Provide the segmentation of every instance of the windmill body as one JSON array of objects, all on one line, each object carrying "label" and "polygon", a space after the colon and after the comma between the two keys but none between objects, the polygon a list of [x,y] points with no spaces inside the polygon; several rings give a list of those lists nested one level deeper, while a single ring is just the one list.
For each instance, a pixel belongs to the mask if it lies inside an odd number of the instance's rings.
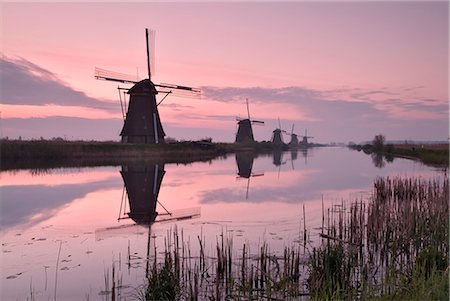
[{"label": "windmill body", "polygon": [[252,126],[250,119],[244,119],[238,121],[238,130],[236,136],[236,142],[240,142],[255,141],[253,133]]},{"label": "windmill body", "polygon": [[299,141],[298,140],[298,136],[296,134],[292,133],[291,135],[291,139],[289,143],[290,146],[298,146]]},{"label": "windmill body", "polygon": [[123,143],[130,143],[151,144],[164,143],[165,134],[162,125],[157,107],[156,99],[157,91],[154,85],[148,78],[137,83],[128,91],[129,96],[129,103],[124,125],[120,134]]},{"label": "windmill body", "polygon": [[273,132],[272,139],[272,143],[277,146],[279,145],[283,145],[284,143],[282,135],[282,130],[277,128]]},{"label": "windmill body", "polygon": [[274,130],[272,134],[272,138],[271,140],[272,144],[276,147],[280,147],[285,146],[285,144],[283,140],[283,133],[287,133],[286,131],[281,129],[281,122],[279,118],[278,119],[278,123],[279,127]]},{"label": "windmill body", "polygon": [[238,128],[235,141],[236,143],[245,142],[255,142],[253,133],[252,124],[264,124],[264,122],[262,121],[255,120],[251,120],[250,115],[248,101],[248,99],[246,99],[247,108],[247,112],[248,118],[244,119],[237,118],[238,123]]},{"label": "windmill body", "polygon": [[305,135],[301,136],[303,137],[301,142],[299,144],[300,147],[305,148],[309,147],[310,145],[309,140],[308,142],[308,138],[315,138],[311,136],[308,136],[307,133],[307,129],[305,129]]}]

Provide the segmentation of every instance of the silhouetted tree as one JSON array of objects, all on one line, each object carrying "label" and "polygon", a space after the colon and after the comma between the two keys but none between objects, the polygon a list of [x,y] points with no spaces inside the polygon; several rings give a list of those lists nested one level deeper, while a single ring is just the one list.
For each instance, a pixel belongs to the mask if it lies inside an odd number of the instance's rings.
[{"label": "silhouetted tree", "polygon": [[375,136],[372,142],[373,151],[376,152],[382,152],[384,147],[385,140],[386,140],[384,135],[380,134]]}]

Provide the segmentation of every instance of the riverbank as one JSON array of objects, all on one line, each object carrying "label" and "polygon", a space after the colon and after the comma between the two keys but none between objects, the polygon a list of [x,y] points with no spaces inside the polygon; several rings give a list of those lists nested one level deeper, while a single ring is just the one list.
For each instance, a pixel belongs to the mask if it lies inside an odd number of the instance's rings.
[{"label": "riverbank", "polygon": [[0,145],[0,157],[1,161],[0,170],[27,169],[41,169],[63,167],[97,166],[112,165],[120,165],[124,163],[154,162],[177,163],[185,164],[197,161],[208,161],[238,151],[250,151],[260,153],[269,152],[273,150],[272,144],[267,142],[238,144],[232,143],[212,143],[208,141],[191,141],[162,144],[125,144],[118,142],[104,142],[90,141],[38,140],[27,141],[15,140],[2,140]]},{"label": "riverbank", "polygon": [[391,162],[395,158],[404,158],[413,160],[417,160],[423,163],[423,164],[440,167],[449,167],[449,144],[442,143],[438,144],[386,144],[380,152],[375,152],[371,144],[361,145],[351,145],[350,148],[359,151],[363,151],[367,154],[377,154],[383,157],[387,162]]}]

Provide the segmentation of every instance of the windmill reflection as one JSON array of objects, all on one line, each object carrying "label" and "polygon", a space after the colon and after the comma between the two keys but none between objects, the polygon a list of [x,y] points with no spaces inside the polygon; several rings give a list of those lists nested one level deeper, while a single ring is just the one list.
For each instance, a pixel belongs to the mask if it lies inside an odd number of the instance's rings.
[{"label": "windmill reflection", "polygon": [[283,151],[280,149],[274,148],[272,153],[273,157],[273,164],[278,167],[287,162],[283,162]]},{"label": "windmill reflection", "polygon": [[[148,228],[146,258],[144,258],[146,269],[146,277],[149,273],[149,267],[151,260],[156,256],[156,252],[153,256],[151,250],[156,250],[153,245],[156,237],[151,235],[152,225],[158,222],[167,221],[172,221],[172,222],[200,217],[200,207],[181,209],[169,212],[158,199],[158,197],[163,179],[166,172],[164,168],[164,164],[148,164],[144,165],[123,165],[120,173],[124,182],[124,187],[120,207],[118,220],[130,219],[134,221],[134,224],[127,224],[100,229],[96,230],[96,239],[98,240],[116,234],[127,232],[137,225],[144,226]],[[158,213],[157,209],[158,205],[165,211],[162,213]],[[127,203],[129,207],[127,210]]]},{"label": "windmill reflection", "polygon": [[[120,172],[124,182],[124,192],[122,198],[119,215],[119,220],[131,218],[137,225],[151,225],[156,222],[165,221],[177,221],[201,216],[199,207],[194,208],[182,209],[169,212],[162,203],[158,201],[158,197],[163,179],[166,172],[163,164],[131,165],[123,166]],[[157,205],[163,209],[163,213],[157,212]],[[128,213],[126,206],[127,204],[126,199],[128,199],[129,209]]]},{"label": "windmill reflection", "polygon": [[[154,164],[156,165],[126,166],[122,166],[122,170],[120,172],[123,179],[129,203],[129,212],[127,213],[123,212],[137,224],[143,224],[145,225],[154,223],[158,213],[156,210],[156,206],[158,201],[158,197],[162,181],[165,174],[164,164]],[[122,198],[121,208],[124,202],[125,198]],[[119,216],[120,219],[128,218]],[[166,214],[170,214],[166,209]]]},{"label": "windmill reflection", "polygon": [[237,174],[239,179],[240,178],[246,178],[247,180],[246,195],[246,199],[248,199],[250,182],[250,178],[253,177],[262,176],[265,174],[263,173],[252,173],[253,165],[254,160],[256,156],[254,153],[248,152],[238,152],[235,154],[236,158],[236,162],[238,169]]}]

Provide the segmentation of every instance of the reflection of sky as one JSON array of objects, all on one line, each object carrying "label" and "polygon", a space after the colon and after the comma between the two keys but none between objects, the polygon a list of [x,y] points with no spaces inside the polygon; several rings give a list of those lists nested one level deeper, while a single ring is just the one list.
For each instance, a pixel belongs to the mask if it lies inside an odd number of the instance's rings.
[{"label": "reflection of sky", "polygon": [[[185,239],[196,241],[201,232],[205,239],[206,249],[213,252],[216,240],[223,231],[232,235],[237,251],[245,241],[256,251],[261,241],[268,241],[273,252],[280,252],[284,246],[296,242],[303,225],[303,204],[305,208],[306,226],[311,235],[317,235],[317,228],[321,222],[322,207],[321,198],[323,194],[325,209],[342,199],[352,201],[350,197],[361,191],[370,190],[374,179],[379,176],[406,175],[419,175],[423,177],[433,177],[438,175],[433,169],[409,160],[398,159],[381,169],[374,166],[370,156],[343,148],[319,148],[308,151],[308,159],[299,151],[296,161],[292,161],[290,152],[283,154],[281,166],[274,166],[272,154],[256,157],[253,162],[252,173],[262,175],[249,178],[249,196],[246,200],[247,179],[238,177],[235,155],[208,163],[200,162],[186,165],[165,164],[165,175],[162,182],[158,199],[162,205],[170,211],[201,207],[201,218],[169,223],[156,223],[150,229],[143,227],[122,227],[130,225],[131,220],[117,221],[120,210],[129,211],[128,203],[120,204],[123,182],[119,172],[121,167],[85,168],[77,170],[59,170],[40,175],[32,175],[28,172],[2,173],[1,219],[3,252],[0,271],[2,291],[0,299],[25,299],[28,295],[31,277],[38,294],[46,299],[53,299],[51,290],[44,291],[43,265],[54,271],[59,241],[63,241],[61,259],[73,260],[60,264],[69,269],[62,271],[58,279],[58,297],[68,301],[68,296],[74,296],[76,300],[84,299],[87,294],[94,300],[103,288],[105,270],[122,255],[122,266],[129,243],[132,251],[143,257],[147,249],[148,233],[155,237],[160,250],[164,244],[165,234],[176,226],[183,230]],[[144,277],[142,271],[136,268],[129,275],[123,265],[121,274],[125,285],[142,284]],[[18,273],[24,273],[16,279],[5,279]],[[199,246],[193,242],[191,248],[193,254]],[[157,205],[157,211],[164,212],[161,205]],[[53,284],[53,273],[48,279]]]},{"label": "reflection of sky", "polygon": [[[250,195],[247,201],[259,203],[276,201],[281,202],[296,203],[309,200],[319,199],[322,194],[331,199],[347,196],[340,195],[339,191],[354,191],[371,189],[374,178],[381,176],[386,176],[396,174],[402,175],[420,173],[430,169],[418,163],[403,159],[398,159],[381,169],[375,167],[372,163],[371,157],[360,152],[353,151],[343,148],[318,148],[310,151],[305,162],[303,156],[298,156],[297,160],[291,161],[291,156],[289,152],[283,154],[284,165],[278,166],[273,165],[272,156],[262,156],[254,159],[253,172],[264,172],[264,176],[250,179]],[[201,203],[224,203],[245,201],[242,197],[242,189],[238,189],[234,186],[227,186],[223,186],[213,189],[205,189],[201,191]]]},{"label": "reflection of sky", "polygon": [[[72,184],[67,183],[57,184],[51,182],[43,185],[38,176],[34,177],[38,184],[32,184],[29,180],[27,185],[20,185],[20,181],[14,185],[10,185],[2,186],[2,195],[0,203],[1,205],[1,220],[0,222],[2,230],[15,226],[27,224],[30,226],[46,220],[53,216],[58,214],[58,210],[66,206],[75,200],[83,197],[91,192],[114,187],[121,185],[120,178],[110,176],[105,178]],[[61,180],[60,175],[52,175],[56,183]],[[52,176],[45,175],[46,178],[51,181]],[[76,178],[71,180],[77,183],[80,179]],[[86,177],[89,179],[89,172]]]}]

